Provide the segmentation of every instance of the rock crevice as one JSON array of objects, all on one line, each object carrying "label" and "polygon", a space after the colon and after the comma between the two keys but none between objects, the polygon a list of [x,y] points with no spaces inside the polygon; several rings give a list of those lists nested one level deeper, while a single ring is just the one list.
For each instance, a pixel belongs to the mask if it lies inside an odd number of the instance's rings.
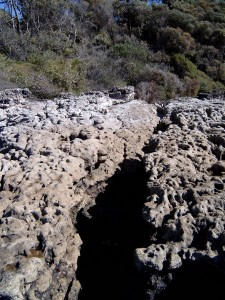
[{"label": "rock crevice", "polygon": [[97,196],[94,206],[87,210],[81,209],[77,216],[76,228],[83,242],[81,249],[81,255],[78,261],[78,268],[77,275],[82,287],[79,300],[92,299],[90,298],[103,299],[131,299],[145,299],[145,283],[144,276],[137,271],[134,264],[134,259],[133,255],[136,248],[143,247],[148,245],[150,233],[151,229],[142,217],[142,207],[146,197],[145,172],[143,163],[139,160],[126,160],[120,165],[120,169],[107,181],[107,186],[104,191]]}]

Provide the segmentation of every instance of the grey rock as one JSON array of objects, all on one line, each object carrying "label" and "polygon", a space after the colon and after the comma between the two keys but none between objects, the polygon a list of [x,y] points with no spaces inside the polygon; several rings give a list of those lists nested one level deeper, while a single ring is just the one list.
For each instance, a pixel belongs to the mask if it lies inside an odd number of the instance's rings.
[{"label": "grey rock", "polygon": [[70,286],[69,299],[77,299],[80,288],[79,282],[76,278],[77,260],[80,253],[81,240],[75,229],[73,222],[79,209],[83,207],[94,205],[96,196],[105,187],[107,179],[113,175],[124,158],[135,158],[138,154],[143,156],[142,148],[147,141],[158,121],[155,107],[148,105],[141,101],[127,101],[116,100],[118,105],[114,105],[115,100],[110,98],[108,93],[91,93],[77,97],[70,94],[65,94],[60,98],[52,100],[30,100],[28,90],[15,90],[0,92],[0,117],[6,125],[0,129],[0,213],[1,217],[0,232],[0,270],[1,274],[0,287],[0,294],[13,299],[50,299],[59,300],[64,299]]},{"label": "grey rock", "polygon": [[149,285],[148,294],[150,300],[164,288],[171,279],[174,271],[182,266],[185,261],[197,261],[205,259],[224,269],[225,234],[224,230],[225,138],[224,128],[225,108],[223,100],[178,99],[164,104],[151,105],[139,100],[133,100],[133,88],[114,89],[110,92],[93,92],[76,97],[71,94],[65,94],[54,100],[31,100],[28,90],[10,90],[0,93],[0,187],[0,275],[0,295],[12,299],[45,299],[62,300],[67,293],[68,299],[77,299],[81,287],[76,277],[77,263],[82,242],[74,226],[77,212],[83,207],[86,212],[89,207],[95,205],[95,197],[106,188],[107,181],[116,171],[124,159],[135,159],[143,157],[146,169],[148,194],[143,209],[143,218],[152,228],[153,233],[149,240],[149,246],[135,250],[135,263],[138,269],[149,276]]},{"label": "grey rock", "polygon": [[[156,274],[158,282],[164,282],[165,274],[170,274],[173,270],[181,267],[185,261],[194,261],[207,260],[224,270],[223,252],[225,216],[224,211],[225,195],[224,191],[225,173],[224,155],[225,147],[224,140],[225,134],[224,130],[225,110],[224,100],[220,99],[202,101],[198,99],[182,99],[177,101],[173,100],[164,107],[166,112],[151,139],[146,151],[145,160],[146,169],[148,176],[148,195],[143,210],[143,217],[154,229],[154,233],[151,239],[151,247],[136,249],[136,264],[138,268],[150,274],[150,283],[154,282]],[[161,288],[156,288],[153,284],[149,284],[149,298],[153,299],[155,294],[161,292]]]}]

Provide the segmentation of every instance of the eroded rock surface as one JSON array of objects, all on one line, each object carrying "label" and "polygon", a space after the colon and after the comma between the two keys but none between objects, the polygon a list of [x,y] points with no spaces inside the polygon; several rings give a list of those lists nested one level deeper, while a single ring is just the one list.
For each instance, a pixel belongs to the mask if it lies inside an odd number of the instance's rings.
[{"label": "eroded rock surface", "polygon": [[155,294],[160,292],[167,284],[171,280],[173,271],[181,267],[184,262],[205,261],[216,265],[224,269],[225,258],[224,254],[225,248],[225,217],[224,213],[225,197],[224,189],[225,185],[225,108],[224,100],[206,100],[189,99],[171,102],[161,108],[162,119],[159,123],[146,150],[145,163],[148,176],[148,187],[149,195],[143,209],[143,218],[153,227],[155,232],[151,238],[151,245],[146,248],[136,249],[136,263],[139,269],[149,274],[149,298],[154,299]]},{"label": "eroded rock surface", "polygon": [[74,226],[77,212],[83,208],[88,218],[88,208],[94,205],[97,195],[105,189],[107,179],[112,178],[124,160],[144,158],[146,169],[148,195],[143,208],[143,216],[153,235],[148,238],[149,246],[135,249],[135,263],[139,270],[147,275],[149,299],[154,299],[155,295],[165,288],[172,278],[173,272],[182,267],[185,262],[207,261],[224,269],[225,233],[224,203],[225,167],[225,108],[223,99],[213,100],[183,99],[161,104],[150,105],[138,100],[133,100],[133,88],[128,89],[115,89],[109,93],[105,92],[90,93],[76,98],[68,93],[57,99],[45,101],[39,101],[32,99],[28,90],[5,91],[0,93],[0,238],[0,298],[13,299],[77,299],[81,284],[76,278],[77,262],[82,242]]},{"label": "eroded rock surface", "polygon": [[58,99],[45,101],[38,101],[29,98],[29,91],[25,90],[6,91],[0,93],[0,216],[1,220],[0,229],[1,234],[0,247],[0,296],[9,299],[76,299],[80,289],[80,285],[75,276],[81,240],[74,227],[73,220],[76,216],[76,212],[82,207],[87,208],[93,204],[96,197],[106,184],[106,180],[112,176],[125,159],[137,158],[143,155],[142,147],[149,139],[159,120],[155,106],[148,105],[141,101],[130,101],[133,97],[133,89],[130,98],[126,91],[116,91],[116,95],[98,92],[77,97],[67,94]]}]

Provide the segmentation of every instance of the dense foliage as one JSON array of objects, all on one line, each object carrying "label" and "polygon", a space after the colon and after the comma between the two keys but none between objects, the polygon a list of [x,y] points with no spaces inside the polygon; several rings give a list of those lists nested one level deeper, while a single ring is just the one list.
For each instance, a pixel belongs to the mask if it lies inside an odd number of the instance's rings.
[{"label": "dense foliage", "polygon": [[0,10],[0,80],[1,88],[10,83],[21,86],[27,86],[39,96],[50,97],[55,95],[62,91],[71,91],[78,92],[93,89],[100,89],[109,88],[115,85],[135,85],[139,95],[147,100],[172,98],[176,96],[195,95],[200,91],[223,90],[225,86],[225,66],[224,62],[225,48],[225,1],[201,0],[175,0],[153,1],[85,0],[0,0],[4,9]]}]

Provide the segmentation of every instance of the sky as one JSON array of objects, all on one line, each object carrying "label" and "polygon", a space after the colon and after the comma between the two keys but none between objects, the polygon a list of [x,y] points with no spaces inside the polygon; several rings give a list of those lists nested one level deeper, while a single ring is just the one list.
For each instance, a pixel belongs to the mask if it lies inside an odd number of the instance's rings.
[{"label": "sky", "polygon": [[5,4],[4,6],[4,4],[0,4],[0,9],[4,9]]}]

